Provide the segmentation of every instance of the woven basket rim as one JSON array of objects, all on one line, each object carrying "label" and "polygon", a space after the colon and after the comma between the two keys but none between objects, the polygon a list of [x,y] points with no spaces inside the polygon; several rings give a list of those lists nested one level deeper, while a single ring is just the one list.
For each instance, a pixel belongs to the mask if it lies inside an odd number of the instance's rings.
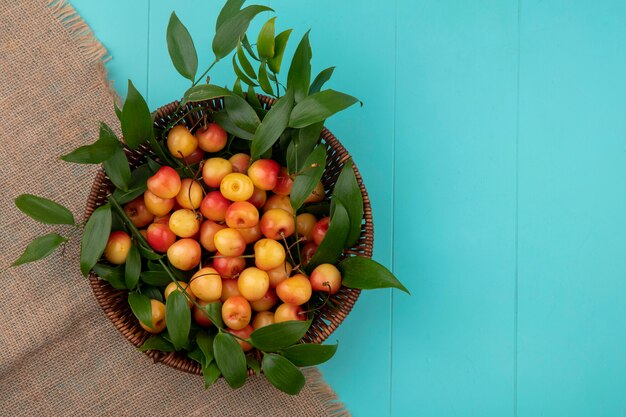
[{"label": "woven basket rim", "polygon": [[[89,279],[95,297],[103,311],[120,333],[136,347],[140,347],[151,334],[142,329],[132,313],[128,314],[129,310],[125,295],[128,291],[115,289],[91,271]],[[360,290],[342,287],[341,291],[330,298],[337,303],[338,308],[326,311],[322,309],[320,315],[316,315],[305,339],[309,343],[323,343],[345,319],[352,309],[360,294]],[[371,258],[373,249],[374,231],[371,205],[367,191],[357,165],[353,162],[353,168],[362,194],[364,209],[362,231],[358,242],[354,247],[344,250],[343,256],[353,255]],[[182,354],[177,352],[166,353],[158,351],[143,352],[156,363],[160,362],[176,369],[196,374],[202,374],[200,365]],[[327,147],[327,155],[337,158],[335,164],[329,165],[332,160],[329,156],[325,174],[331,167],[336,173],[351,156],[343,145],[325,126],[321,135]],[[112,184],[101,167],[93,182],[86,206],[85,218],[91,215],[94,209],[106,201],[107,190]],[[187,109],[189,105],[179,110],[179,101],[174,101],[157,109],[155,113],[155,126],[159,126],[159,121],[165,120],[180,111]],[[194,107],[203,106],[207,109],[219,109],[223,107],[223,97],[194,103]],[[136,151],[124,148],[130,161],[132,157],[140,158],[151,149],[142,144]],[[258,93],[259,101],[268,109],[277,100]],[[184,122],[189,115],[180,121]]]}]

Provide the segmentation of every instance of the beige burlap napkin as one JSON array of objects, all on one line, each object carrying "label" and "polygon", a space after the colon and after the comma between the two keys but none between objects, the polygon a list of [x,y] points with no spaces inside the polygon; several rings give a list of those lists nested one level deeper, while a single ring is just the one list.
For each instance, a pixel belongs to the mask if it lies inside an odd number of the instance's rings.
[{"label": "beige burlap napkin", "polygon": [[[201,378],[153,363],[124,339],[102,313],[78,267],[78,232],[70,227],[43,226],[19,213],[12,202],[20,193],[34,193],[61,202],[81,218],[96,168],[65,163],[57,158],[80,145],[96,140],[99,120],[117,126],[112,104],[113,99],[101,65],[107,53],[74,10],[62,0],[33,0],[26,2],[0,1],[0,214],[0,338],[0,414],[49,416],[70,415],[144,416],[167,415],[253,416],[342,416],[348,413],[314,368],[307,370],[307,385],[300,395],[293,397],[277,392],[264,378],[252,377],[244,388],[233,391],[222,380],[205,392]],[[8,268],[32,238],[52,229],[75,237],[66,247],[47,260],[17,268]]]}]

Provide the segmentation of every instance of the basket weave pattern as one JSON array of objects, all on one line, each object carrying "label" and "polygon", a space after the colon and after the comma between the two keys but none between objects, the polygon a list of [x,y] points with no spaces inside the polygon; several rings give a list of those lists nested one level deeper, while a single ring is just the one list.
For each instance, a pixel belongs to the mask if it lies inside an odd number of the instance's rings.
[{"label": "basket weave pattern", "polygon": [[[120,332],[137,348],[151,335],[140,327],[127,302],[127,291],[115,289],[91,272],[89,278],[95,297],[106,315]],[[320,343],[327,339],[349,314],[360,294],[360,290],[342,287],[339,292],[329,298],[331,302],[318,311],[308,331],[303,340],[308,343]],[[189,105],[176,111],[179,103],[176,101],[157,109],[154,125],[162,129],[173,122],[191,127],[204,117],[209,116],[211,111],[217,111],[223,108],[223,99],[216,99],[193,104],[194,108],[203,107],[181,118],[184,113],[193,106]],[[327,163],[322,181],[328,197],[344,165],[350,157],[348,152],[331,132],[324,128],[322,135],[323,143],[327,150]],[[344,250],[342,257],[353,255],[371,257],[373,248],[373,224],[370,200],[357,167],[353,165],[357,180],[363,197],[364,213],[361,233],[358,241],[352,248]],[[181,352],[166,353],[158,351],[148,351],[144,353],[154,360],[186,372],[201,374],[201,366]],[[90,215],[99,206],[105,204],[114,187],[104,171],[100,170],[95,179],[87,202],[86,216]],[[146,156],[157,157],[148,146],[142,145],[136,150],[125,149],[130,164],[133,169],[146,162]],[[276,100],[259,94],[259,99],[265,108],[269,109]]]}]

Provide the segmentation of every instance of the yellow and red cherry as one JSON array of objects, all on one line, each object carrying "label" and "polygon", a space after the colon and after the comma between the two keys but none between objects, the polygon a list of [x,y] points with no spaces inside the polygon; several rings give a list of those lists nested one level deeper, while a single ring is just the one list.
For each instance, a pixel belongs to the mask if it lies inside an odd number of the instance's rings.
[{"label": "yellow and red cherry", "polygon": [[131,238],[125,231],[115,231],[110,234],[104,252],[105,258],[112,264],[120,265],[125,263],[131,247]]},{"label": "yellow and red cherry", "polygon": [[312,238],[314,242],[318,245],[320,245],[324,238],[327,232],[329,225],[330,217],[324,217],[317,222],[313,228],[312,233]]},{"label": "yellow and red cherry", "polygon": [[252,197],[254,190],[254,185],[251,179],[247,175],[239,173],[230,173],[224,177],[219,186],[223,196],[229,200],[234,201],[245,201]]},{"label": "yellow and red cherry", "polygon": [[283,302],[295,305],[301,305],[309,301],[312,294],[312,287],[311,283],[307,277],[301,274],[297,274],[281,282],[276,288],[276,292],[278,296]]},{"label": "yellow and red cherry", "polygon": [[184,238],[177,241],[168,248],[167,253],[168,261],[176,268],[185,271],[191,270],[199,264],[201,257],[201,249],[200,245],[196,240],[188,238]]},{"label": "yellow and red cherry", "polygon": [[222,195],[220,191],[212,191],[207,193],[200,205],[200,211],[205,218],[217,222],[224,221],[227,210],[232,203]]},{"label": "yellow and red cherry", "polygon": [[192,154],[198,148],[198,141],[184,125],[176,125],[168,132],[167,141],[167,146],[170,153],[177,158],[183,158]]},{"label": "yellow and red cherry", "polygon": [[264,238],[256,242],[254,246],[255,264],[257,268],[266,271],[271,270],[280,266],[284,265],[286,255],[285,248],[280,243],[275,240]]},{"label": "yellow and red cherry", "polygon": [[212,188],[216,188],[219,187],[222,180],[225,177],[233,171],[232,164],[227,160],[223,158],[217,157],[206,160],[203,166],[202,178],[206,185]]},{"label": "yellow and red cherry", "polygon": [[247,173],[250,178],[256,187],[266,191],[271,190],[276,186],[278,179],[278,175],[280,171],[280,166],[276,161],[269,159],[260,159],[253,162],[249,167]]},{"label": "yellow and red cherry", "polygon": [[176,239],[176,235],[172,232],[167,224],[157,223],[152,223],[147,229],[146,240],[154,250],[158,252],[163,253],[167,252],[170,246],[175,243]]},{"label": "yellow and red cherry", "polygon": [[286,211],[281,209],[271,209],[264,213],[259,222],[263,235],[270,239],[279,240],[291,236],[295,231],[295,223],[293,215]]},{"label": "yellow and red cherry", "polygon": [[158,197],[165,199],[174,198],[179,193],[181,186],[181,178],[177,171],[168,166],[163,166],[152,176],[147,181],[147,186],[148,190]]},{"label": "yellow and red cherry", "polygon": [[215,123],[209,123],[208,125],[200,127],[196,132],[195,135],[198,141],[199,148],[207,152],[217,152],[221,150],[226,146],[228,137],[227,132],[222,127]]}]

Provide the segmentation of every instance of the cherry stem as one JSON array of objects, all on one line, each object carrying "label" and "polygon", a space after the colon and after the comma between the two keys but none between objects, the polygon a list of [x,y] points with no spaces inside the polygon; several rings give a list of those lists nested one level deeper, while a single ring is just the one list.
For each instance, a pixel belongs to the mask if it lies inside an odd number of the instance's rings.
[{"label": "cherry stem", "polygon": [[291,173],[290,177],[293,181],[296,177],[305,173],[311,169],[319,167],[319,164],[315,163],[314,163],[307,167],[306,167],[300,171],[292,174]]},{"label": "cherry stem", "polygon": [[323,303],[319,306],[315,308],[308,310],[299,312],[296,314],[301,315],[311,313],[321,309],[327,304],[330,298],[332,290],[330,283],[328,281],[324,281],[321,285],[328,287],[328,292],[326,297]]},{"label": "cherry stem", "polygon": [[[286,248],[286,250],[291,260],[292,264],[294,264],[295,266],[296,263],[290,250],[290,247],[287,242],[284,232],[282,232],[281,230],[280,235],[282,238]],[[297,269],[300,273],[304,273],[298,268],[300,267],[295,267],[292,269]]]}]

